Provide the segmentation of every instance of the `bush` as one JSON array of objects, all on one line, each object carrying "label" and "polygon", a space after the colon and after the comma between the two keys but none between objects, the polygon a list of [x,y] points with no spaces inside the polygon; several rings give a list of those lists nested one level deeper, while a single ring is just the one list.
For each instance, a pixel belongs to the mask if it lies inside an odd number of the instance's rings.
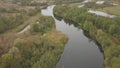
[{"label": "bush", "polygon": [[32,25],[31,31],[34,32],[38,32],[42,34],[43,34],[51,30],[55,27],[54,21],[52,17],[46,17],[42,16],[38,19],[40,20],[38,21]]}]

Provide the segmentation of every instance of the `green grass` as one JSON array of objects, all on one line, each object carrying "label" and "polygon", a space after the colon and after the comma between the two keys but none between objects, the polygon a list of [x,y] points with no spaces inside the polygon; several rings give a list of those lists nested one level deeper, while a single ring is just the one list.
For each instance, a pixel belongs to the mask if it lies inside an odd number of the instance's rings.
[{"label": "green grass", "polygon": [[102,9],[98,9],[98,10],[109,13],[110,14],[111,14],[115,15],[120,16],[120,6],[114,6],[112,7],[106,7]]}]

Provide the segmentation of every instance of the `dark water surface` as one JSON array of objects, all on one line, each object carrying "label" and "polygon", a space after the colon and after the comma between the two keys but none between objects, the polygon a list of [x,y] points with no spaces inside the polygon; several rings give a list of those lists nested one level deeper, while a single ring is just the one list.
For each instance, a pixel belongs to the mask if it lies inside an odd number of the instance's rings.
[{"label": "dark water surface", "polygon": [[51,16],[53,17],[55,21],[56,27],[57,30],[60,31],[68,36],[69,39],[66,45],[65,46],[63,53],[61,56],[60,60],[59,61],[56,66],[56,68],[103,68],[103,62],[104,58],[103,57],[103,53],[102,53],[100,48],[97,46],[100,46],[96,44],[94,40],[91,39],[86,36],[85,35],[83,30],[81,29],[79,29],[73,25],[70,25],[68,24],[63,20],[60,21],[55,18],[53,14],[53,11],[54,5],[50,6],[48,6],[47,9],[45,9],[41,10],[41,13],[46,16]]}]

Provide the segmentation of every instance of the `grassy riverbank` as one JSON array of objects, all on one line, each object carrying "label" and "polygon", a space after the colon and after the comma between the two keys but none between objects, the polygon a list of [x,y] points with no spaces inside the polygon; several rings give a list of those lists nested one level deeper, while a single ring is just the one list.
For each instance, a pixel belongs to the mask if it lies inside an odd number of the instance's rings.
[{"label": "grassy riverbank", "polygon": [[120,67],[120,52],[119,54],[120,50],[120,42],[119,44],[120,38],[120,33],[119,29],[120,31],[119,25],[120,27],[119,20],[120,22],[119,18],[117,18],[111,19],[106,17],[98,16],[97,15],[88,13],[87,9],[85,8],[79,8],[66,5],[59,5],[55,7],[54,10],[54,15],[57,17],[62,18],[66,20],[70,21],[70,23],[75,25],[76,27],[81,28],[87,31],[88,31],[88,32],[93,39],[97,39],[95,40],[100,43],[104,52],[105,58],[104,62],[105,66],[105,68],[116,68]]}]

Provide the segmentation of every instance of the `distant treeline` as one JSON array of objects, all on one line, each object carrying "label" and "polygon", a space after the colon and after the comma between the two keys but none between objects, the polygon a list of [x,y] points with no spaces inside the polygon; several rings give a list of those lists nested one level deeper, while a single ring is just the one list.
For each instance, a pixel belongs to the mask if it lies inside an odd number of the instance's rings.
[{"label": "distant treeline", "polygon": [[101,6],[101,4],[96,4],[96,2],[92,1],[94,2],[91,2],[85,3],[85,7],[88,8],[96,9],[100,9],[101,7],[101,9],[107,7],[109,7],[114,6],[112,4],[108,2],[104,2]]},{"label": "distant treeline", "polygon": [[85,0],[41,0],[37,1],[33,0],[13,0],[13,3],[15,3],[23,5],[35,6],[38,5],[36,6],[40,5],[39,6],[43,5],[47,5],[47,4],[52,2],[53,3],[55,4],[68,3],[81,2]]}]

